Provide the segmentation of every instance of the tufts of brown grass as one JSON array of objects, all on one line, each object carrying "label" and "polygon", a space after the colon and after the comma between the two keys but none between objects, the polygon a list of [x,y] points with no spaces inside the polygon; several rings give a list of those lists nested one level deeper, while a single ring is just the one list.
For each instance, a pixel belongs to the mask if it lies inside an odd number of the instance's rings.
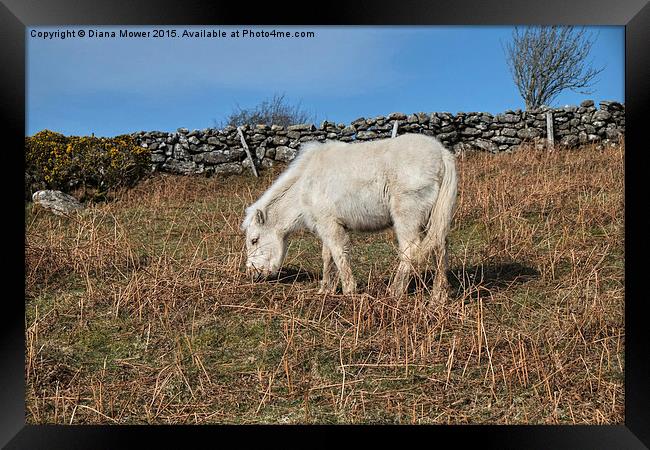
[{"label": "tufts of brown grass", "polygon": [[450,280],[455,290],[447,308],[433,308],[428,302],[431,274],[420,274],[408,298],[387,297],[386,282],[397,264],[392,232],[353,235],[353,265],[357,278],[366,282],[360,295],[317,295],[321,249],[315,236],[300,234],[291,241],[283,277],[273,282],[252,283],[242,274],[244,241],[239,229],[243,209],[267,187],[280,171],[266,171],[261,178],[192,178],[158,175],[75,218],[59,218],[28,207],[26,227],[26,404],[29,423],[95,424],[102,423],[154,424],[189,423],[498,423],[607,424],[623,422],[624,337],[623,172],[624,147],[592,147],[548,153],[528,148],[505,154],[467,154],[459,159],[459,205],[451,235]]}]

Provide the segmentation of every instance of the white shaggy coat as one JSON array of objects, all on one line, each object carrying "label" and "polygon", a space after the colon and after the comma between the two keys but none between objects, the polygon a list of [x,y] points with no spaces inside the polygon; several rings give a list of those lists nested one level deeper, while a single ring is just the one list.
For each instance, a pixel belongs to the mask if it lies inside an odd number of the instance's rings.
[{"label": "white shaggy coat", "polygon": [[457,177],[455,157],[435,138],[419,134],[406,134],[392,139],[350,143],[327,141],[323,143],[311,142],[303,145],[299,155],[265,193],[247,209],[241,229],[246,231],[246,242],[248,254],[247,269],[259,275],[272,275],[278,272],[286,253],[287,239],[291,233],[303,229],[316,233],[323,242],[323,276],[320,292],[334,292],[340,276],[344,293],[353,293],[356,288],[349,261],[349,241],[347,230],[376,231],[393,226],[400,250],[400,263],[391,284],[391,292],[398,294],[406,291],[410,269],[426,260],[435,251],[437,262],[436,286],[442,291],[447,287],[446,271],[447,267],[446,240],[455,206],[457,193]]}]

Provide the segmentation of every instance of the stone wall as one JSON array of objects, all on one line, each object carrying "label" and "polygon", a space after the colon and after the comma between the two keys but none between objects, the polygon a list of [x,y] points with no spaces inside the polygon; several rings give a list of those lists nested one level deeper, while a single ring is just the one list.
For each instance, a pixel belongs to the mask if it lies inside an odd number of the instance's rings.
[{"label": "stone wall", "polygon": [[[587,100],[580,105],[554,109],[546,108],[530,111],[510,110],[495,116],[488,113],[475,112],[451,114],[446,112],[404,114],[397,113],[371,118],[359,118],[348,124],[325,121],[318,127],[312,124],[293,125],[288,127],[260,125],[243,127],[244,135],[257,167],[266,168],[277,162],[289,162],[295,157],[301,142],[314,140],[360,141],[391,137],[394,122],[398,121],[398,134],[419,133],[435,136],[454,152],[477,150],[493,152],[508,151],[525,142],[543,145],[546,141],[546,112],[552,111],[555,145],[570,147],[592,142],[619,140],[623,136],[625,128],[624,104],[605,100],[596,108],[593,101]],[[183,127],[172,133],[152,131],[133,134],[139,144],[152,150],[152,170],[184,174],[239,174],[250,165],[236,129],[230,126],[222,129],[189,130]]]}]

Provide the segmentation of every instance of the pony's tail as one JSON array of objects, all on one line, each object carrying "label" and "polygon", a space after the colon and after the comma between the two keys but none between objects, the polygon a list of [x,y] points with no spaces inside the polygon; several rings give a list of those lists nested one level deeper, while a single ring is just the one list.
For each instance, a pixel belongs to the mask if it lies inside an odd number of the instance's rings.
[{"label": "pony's tail", "polygon": [[455,156],[447,150],[443,150],[442,157],[444,171],[438,195],[429,217],[425,236],[421,243],[420,252],[420,261],[427,259],[434,250],[445,252],[446,246],[446,238],[450,228],[453,215],[456,207],[457,187],[457,174]]}]

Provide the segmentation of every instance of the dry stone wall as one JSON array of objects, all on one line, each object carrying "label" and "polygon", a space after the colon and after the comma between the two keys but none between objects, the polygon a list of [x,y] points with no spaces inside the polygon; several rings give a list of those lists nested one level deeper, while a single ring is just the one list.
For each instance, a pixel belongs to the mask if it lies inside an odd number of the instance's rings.
[{"label": "dry stone wall", "polygon": [[[590,99],[577,106],[550,109],[546,107],[532,111],[509,110],[497,115],[475,112],[453,114],[446,112],[404,114],[397,113],[371,118],[362,117],[347,124],[325,121],[318,126],[311,124],[292,125],[288,127],[260,125],[241,127],[257,168],[268,168],[278,162],[285,163],[295,158],[303,142],[315,140],[362,141],[391,137],[394,121],[398,121],[398,134],[419,133],[435,136],[452,151],[459,152],[475,150],[494,152],[509,151],[523,143],[545,144],[547,136],[547,111],[552,113],[555,144],[560,146],[573,147],[592,142],[617,141],[623,137],[625,128],[624,104],[603,100],[598,109]],[[222,129],[191,130],[181,127],[175,132],[144,131],[133,134],[138,144],[151,150],[152,170],[183,174],[225,175],[242,173],[250,164],[236,128],[229,126]]]}]

